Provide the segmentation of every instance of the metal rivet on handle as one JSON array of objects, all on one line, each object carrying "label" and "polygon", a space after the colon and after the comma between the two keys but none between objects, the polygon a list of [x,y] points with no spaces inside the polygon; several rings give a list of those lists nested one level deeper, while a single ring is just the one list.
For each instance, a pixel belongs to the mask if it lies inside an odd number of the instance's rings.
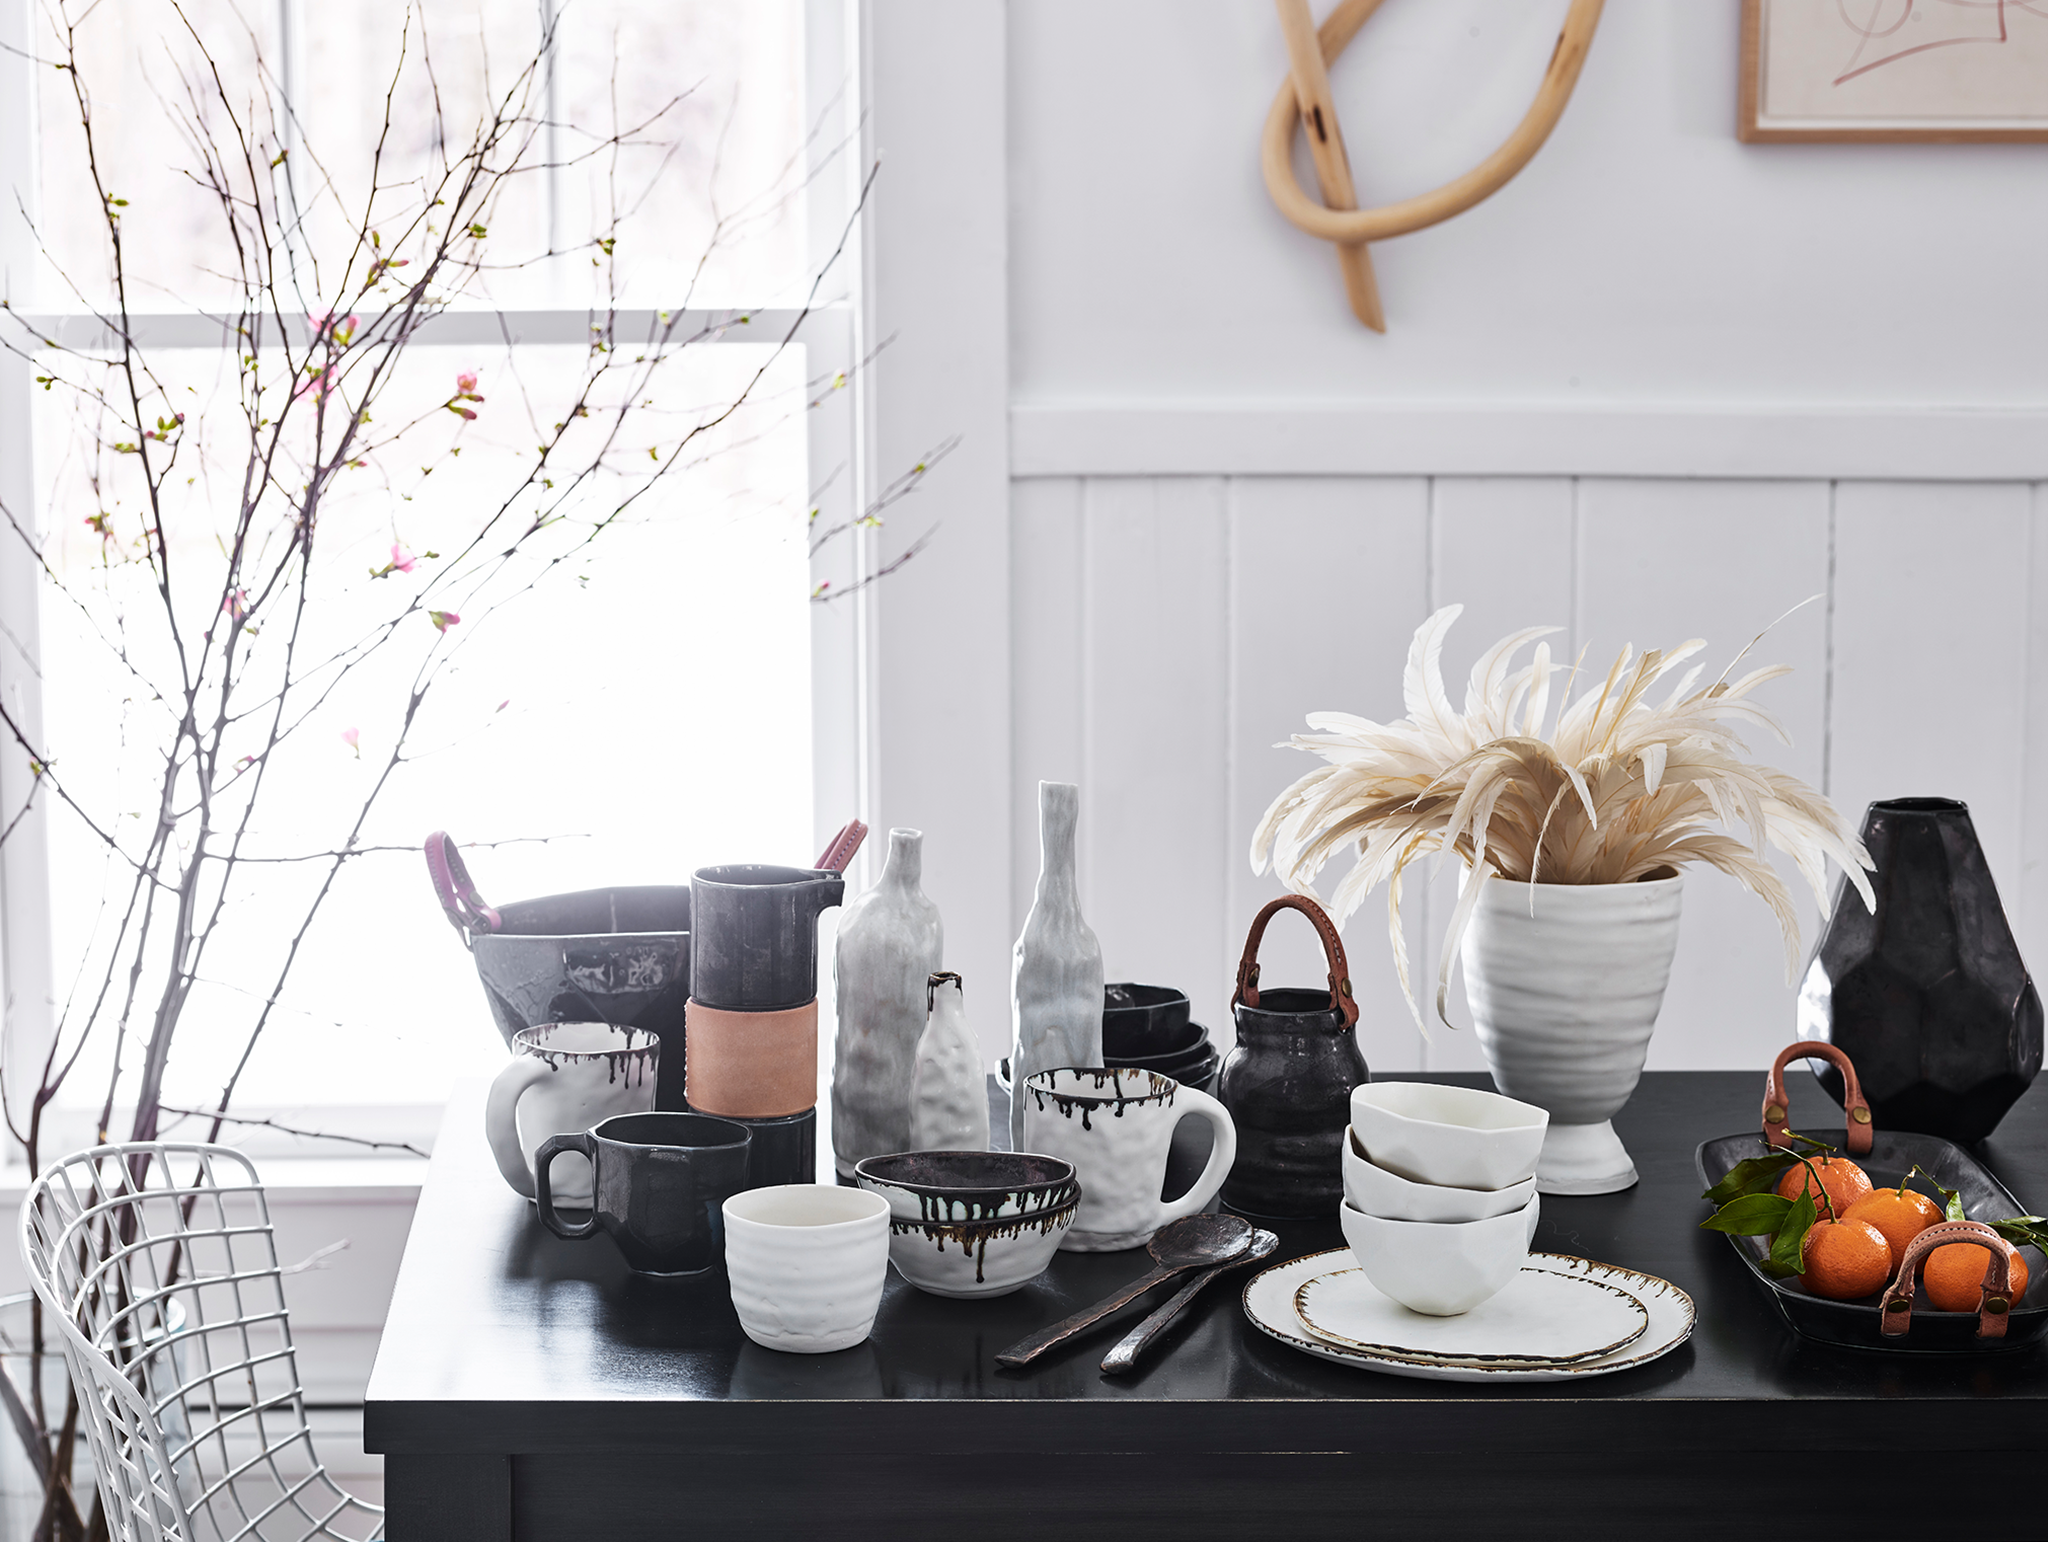
[{"label": "metal rivet on handle", "polygon": [[1775,1124],[1784,1122],[1787,1112],[1782,1108],[1773,1105],[1765,1108],[1764,1117],[1766,1122]]},{"label": "metal rivet on handle", "polygon": [[1903,1299],[1895,1299],[1884,1304],[1884,1310],[1889,1313],[1895,1313],[1910,1310],[1910,1302]]},{"label": "metal rivet on handle", "polygon": [[1852,1111],[1851,1116],[1858,1124],[1869,1124],[1872,1118],[1869,1108],[1859,1107]]},{"label": "metal rivet on handle", "polygon": [[1984,1310],[1995,1315],[2005,1315],[2009,1309],[2009,1302],[2003,1297],[1993,1297],[1984,1303]]},{"label": "metal rivet on handle", "polygon": [[1340,982],[1340,988],[1341,994],[1348,998],[1352,996],[1353,992],[1352,982],[1347,978]]}]

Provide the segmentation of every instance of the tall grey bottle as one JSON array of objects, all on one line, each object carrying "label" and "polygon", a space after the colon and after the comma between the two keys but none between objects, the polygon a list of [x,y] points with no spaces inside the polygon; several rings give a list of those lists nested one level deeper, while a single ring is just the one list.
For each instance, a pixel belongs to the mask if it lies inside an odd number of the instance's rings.
[{"label": "tall grey bottle", "polygon": [[929,979],[942,968],[943,928],[937,907],[920,891],[922,832],[902,828],[890,830],[890,850],[877,884],[844,908],[836,942],[834,962],[838,1021],[831,1097],[835,1165],[841,1176],[852,1178],[854,1165],[867,1157],[910,1150],[912,1085],[918,1043],[926,1026]]},{"label": "tall grey bottle", "polygon": [[1074,784],[1040,782],[1041,866],[1034,901],[1014,950],[1012,978],[1013,1019],[1011,1136],[1013,1149],[1022,1149],[1026,1080],[1044,1069],[1101,1066],[1104,975],[1099,941],[1080,913],[1075,862],[1078,790]]}]

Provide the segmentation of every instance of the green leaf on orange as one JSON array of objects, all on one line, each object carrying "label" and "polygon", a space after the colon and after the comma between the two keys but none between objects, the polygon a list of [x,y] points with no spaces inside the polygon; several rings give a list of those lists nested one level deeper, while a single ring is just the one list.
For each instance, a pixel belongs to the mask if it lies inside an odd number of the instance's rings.
[{"label": "green leaf on orange", "polygon": [[1774,1186],[1776,1179],[1799,1160],[1797,1154],[1787,1151],[1775,1151],[1763,1156],[1740,1161],[1719,1181],[1703,1193],[1703,1199],[1722,1206],[1739,1197],[1758,1194]]},{"label": "green leaf on orange", "polygon": [[1760,1265],[1766,1272],[1777,1278],[1804,1273],[1804,1244],[1818,1214],[1810,1192],[1802,1192],[1796,1200],[1789,1203],[1787,1217],[1774,1236],[1769,1253]]},{"label": "green leaf on orange", "polygon": [[[1738,1196],[1724,1204],[1711,1216],[1701,1223],[1702,1228],[1737,1235],[1770,1235],[1780,1230],[1795,1207],[1794,1203],[1774,1193],[1751,1193]],[[1809,1200],[1808,1211],[1813,1210]]]}]

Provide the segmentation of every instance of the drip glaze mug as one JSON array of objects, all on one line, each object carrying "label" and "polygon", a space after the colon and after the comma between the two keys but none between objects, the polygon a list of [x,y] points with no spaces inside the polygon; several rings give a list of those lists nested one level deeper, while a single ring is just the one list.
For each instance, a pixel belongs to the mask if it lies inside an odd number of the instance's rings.
[{"label": "drip glaze mug", "polygon": [[[532,1025],[511,1036],[515,1056],[490,1087],[485,1110],[486,1135],[501,1173],[514,1191],[531,1200],[536,1196],[534,1173],[540,1145],[556,1133],[587,1130],[608,1117],[653,1109],[656,1096],[661,1042],[650,1032],[592,1021]],[[588,1165],[579,1158],[560,1169],[552,1187],[556,1204],[588,1209],[592,1184]]]}]

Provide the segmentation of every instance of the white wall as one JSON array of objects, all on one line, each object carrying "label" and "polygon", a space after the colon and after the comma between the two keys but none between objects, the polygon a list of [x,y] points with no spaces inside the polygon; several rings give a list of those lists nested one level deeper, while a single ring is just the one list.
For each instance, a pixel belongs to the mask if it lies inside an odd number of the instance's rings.
[{"label": "white wall", "polygon": [[[915,581],[883,591],[882,692],[943,649],[952,676],[1008,695],[1008,872],[979,871],[971,909],[1005,886],[1008,934],[966,937],[945,891],[950,946],[992,960],[1023,919],[1037,865],[1033,787],[1040,776],[1083,783],[1083,897],[1112,975],[1182,983],[1218,1027],[1243,927],[1276,885],[1251,875],[1244,853],[1256,814],[1309,760],[1269,747],[1317,708],[1396,716],[1406,635],[1437,604],[1467,604],[1444,661],[1454,676],[1510,626],[1553,622],[1596,656],[1703,635],[1723,661],[1790,604],[1820,593],[1762,647],[1798,672],[1768,689],[1796,742],[1753,749],[1827,789],[1853,817],[1872,797],[1937,793],[1968,799],[2025,949],[2048,957],[2048,796],[2026,772],[2048,749],[2048,292],[2037,280],[2048,231],[2048,146],[1743,146],[1735,140],[1737,6],[1700,0],[1613,0],[1564,121],[1531,167],[1492,200],[1448,224],[1373,248],[1391,329],[1374,337],[1349,317],[1331,253],[1273,211],[1257,174],[1258,131],[1286,65],[1266,0],[1026,0],[1008,5],[1001,73],[948,36],[996,7],[964,4],[953,22],[889,0],[873,10],[904,88],[943,68],[955,103],[943,144],[947,195],[976,208],[1007,198],[1006,251],[882,224],[876,262],[909,245],[952,307],[1000,273],[1007,298],[1009,421],[962,401],[952,426],[1008,445],[1011,484],[1002,642],[920,631]],[[1383,203],[1438,183],[1480,159],[1523,111],[1548,56],[1565,0],[1388,0],[1333,72],[1362,198]],[[1689,877],[1684,938],[1651,1065],[1754,1067],[1794,1033],[1780,941],[1764,908],[1705,871]],[[1419,1042],[1395,991],[1380,896],[1345,931],[1366,1004],[1368,1055],[1380,1069],[1478,1064],[1467,1034]],[[943,832],[988,807],[927,784],[915,809],[893,802],[883,778],[883,818]],[[1448,905],[1448,874],[1408,918],[1411,953],[1428,970]],[[1269,939],[1266,979],[1321,979],[1302,928]],[[905,336],[958,315],[901,295],[876,330]],[[992,1047],[1007,1029],[998,979],[975,1017]],[[977,586],[1000,517],[978,508]]]}]

